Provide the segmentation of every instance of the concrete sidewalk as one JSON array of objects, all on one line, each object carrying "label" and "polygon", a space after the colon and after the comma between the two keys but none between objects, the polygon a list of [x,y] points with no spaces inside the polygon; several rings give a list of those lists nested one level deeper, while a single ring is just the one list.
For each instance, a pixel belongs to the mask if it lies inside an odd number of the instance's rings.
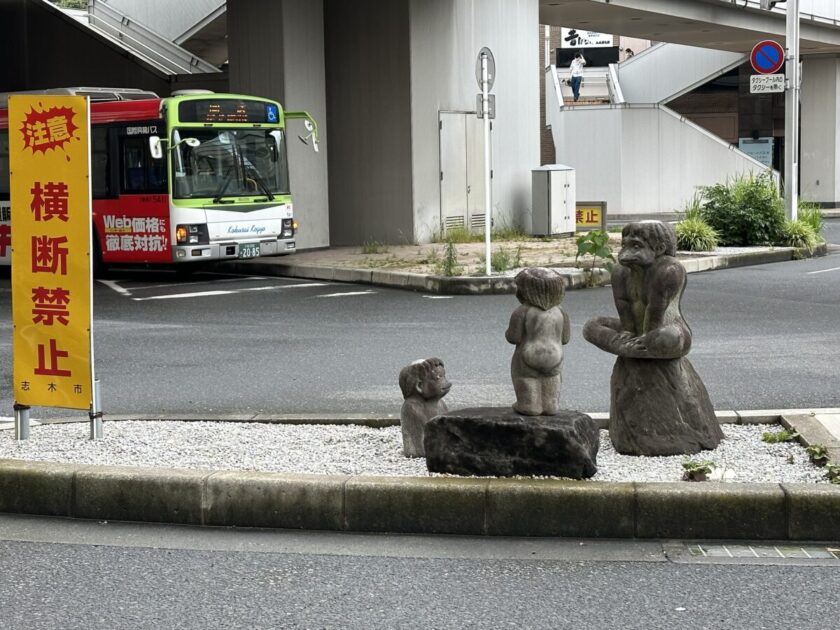
[{"label": "concrete sidewalk", "polygon": [[[0,512],[105,520],[117,520],[227,526],[432,534],[648,538],[840,541],[840,486],[796,483],[623,483],[521,478],[389,477],[210,471],[30,462],[0,459]],[[832,461],[840,462],[840,409],[720,411],[718,421],[748,424],[779,422],[800,432],[802,443],[827,445]],[[248,416],[220,418],[188,417],[178,419],[292,423],[358,423],[377,427],[399,423],[394,417]],[[593,414],[603,427],[607,414]]]}]

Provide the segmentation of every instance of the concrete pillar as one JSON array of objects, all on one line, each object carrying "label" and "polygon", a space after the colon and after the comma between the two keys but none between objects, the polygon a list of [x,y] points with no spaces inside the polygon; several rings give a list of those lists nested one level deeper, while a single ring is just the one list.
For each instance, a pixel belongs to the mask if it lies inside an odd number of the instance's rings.
[{"label": "concrete pillar", "polygon": [[[540,166],[540,83],[543,79],[540,58],[539,6],[537,0],[411,0],[411,111],[415,238],[421,242],[429,240],[441,227],[441,138],[439,128],[439,112],[475,112],[478,89],[475,73],[476,56],[484,45],[492,49],[496,64],[496,78],[492,93],[496,95],[496,118],[493,122],[491,145],[493,164],[493,217],[496,225],[530,229],[531,195],[531,169]],[[483,173],[469,187],[483,186]],[[468,164],[465,169],[469,176],[472,167]]]},{"label": "concrete pillar", "polygon": [[332,146],[330,156],[330,238],[333,245],[359,245],[367,241],[391,243],[410,242],[415,239],[412,218],[412,161],[411,94],[412,90],[409,24],[409,0],[325,0],[327,78],[327,97]]},{"label": "concrete pillar", "polygon": [[286,110],[306,110],[317,120],[321,139],[320,152],[315,153],[297,140],[297,135],[305,135],[301,121],[290,121],[287,134],[291,186],[296,216],[301,225],[297,239],[298,250],[329,245],[327,162],[328,154],[324,48],[324,22],[323,1],[317,0],[227,0],[230,90],[235,93],[250,94],[278,100]]},{"label": "concrete pillar", "polygon": [[840,207],[840,120],[840,56],[806,58],[803,63],[802,75],[801,108],[800,189],[801,200],[818,202],[824,207]]}]

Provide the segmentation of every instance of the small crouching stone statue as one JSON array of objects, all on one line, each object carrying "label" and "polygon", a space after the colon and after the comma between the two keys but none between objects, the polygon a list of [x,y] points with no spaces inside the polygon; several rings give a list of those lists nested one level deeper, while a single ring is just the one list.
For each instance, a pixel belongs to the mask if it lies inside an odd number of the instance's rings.
[{"label": "small crouching stone statue", "polygon": [[686,356],[691,347],[692,333],[680,310],[680,303],[686,283],[686,270],[676,258],[676,235],[672,225],[657,221],[627,223],[622,233],[622,245],[611,280],[618,318],[600,317],[589,320],[582,331],[585,339],[605,351],[618,356],[611,379],[609,435],[617,451],[624,454],[653,456],[695,453],[701,450],[715,448],[723,437],[705,386]]},{"label": "small crouching stone statue", "polygon": [[513,408],[517,413],[532,416],[554,416],[560,409],[560,397],[562,382],[563,346],[570,340],[570,322],[567,314],[561,305],[565,292],[564,278],[554,270],[542,268],[526,268],[515,277],[516,295],[520,303],[511,316],[506,335],[507,342],[516,345],[511,364],[511,376],[516,396]]},{"label": "small crouching stone statue", "polygon": [[425,457],[424,442],[425,425],[434,417],[447,411],[447,407],[442,399],[450,390],[451,384],[446,378],[444,364],[440,359],[431,358],[416,361],[400,370],[399,383],[404,398],[404,402],[401,409],[400,420],[403,439],[403,452],[408,457]]}]

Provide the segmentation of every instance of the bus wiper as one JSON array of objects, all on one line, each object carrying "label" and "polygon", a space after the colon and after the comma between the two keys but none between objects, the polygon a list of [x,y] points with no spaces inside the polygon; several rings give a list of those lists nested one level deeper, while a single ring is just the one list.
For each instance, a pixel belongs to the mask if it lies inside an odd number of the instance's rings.
[{"label": "bus wiper", "polygon": [[239,153],[240,161],[244,177],[247,178],[250,176],[257,185],[262,193],[267,197],[269,201],[273,201],[274,197],[268,188],[261,174],[255,165],[245,156],[244,152],[240,151]]},{"label": "bus wiper", "polygon": [[232,179],[232,167],[227,170],[226,177],[220,186],[217,192],[212,201],[217,204],[228,203],[234,203],[235,201],[231,199],[229,200],[224,200],[223,197],[224,192],[226,191]]},{"label": "bus wiper", "polygon": [[265,183],[264,179],[261,175],[256,169],[252,167],[251,171],[254,179],[260,189],[270,202],[274,200],[274,195],[270,191]]}]

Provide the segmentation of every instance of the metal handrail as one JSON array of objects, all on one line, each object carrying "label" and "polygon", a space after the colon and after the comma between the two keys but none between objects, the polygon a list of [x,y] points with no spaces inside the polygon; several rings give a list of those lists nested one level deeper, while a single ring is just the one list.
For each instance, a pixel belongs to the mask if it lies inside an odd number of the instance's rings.
[{"label": "metal handrail", "polygon": [[[137,54],[170,73],[218,72],[218,68],[194,55],[185,49],[169,41],[144,25],[125,16],[105,3],[92,1],[88,6],[88,15],[90,26],[124,43]],[[160,50],[154,48],[134,35],[131,31],[155,44]]]},{"label": "metal handrail", "polygon": [[610,95],[611,102],[617,104],[622,104],[626,102],[620,84],[617,68],[618,64],[612,62],[608,67],[607,83]]}]

